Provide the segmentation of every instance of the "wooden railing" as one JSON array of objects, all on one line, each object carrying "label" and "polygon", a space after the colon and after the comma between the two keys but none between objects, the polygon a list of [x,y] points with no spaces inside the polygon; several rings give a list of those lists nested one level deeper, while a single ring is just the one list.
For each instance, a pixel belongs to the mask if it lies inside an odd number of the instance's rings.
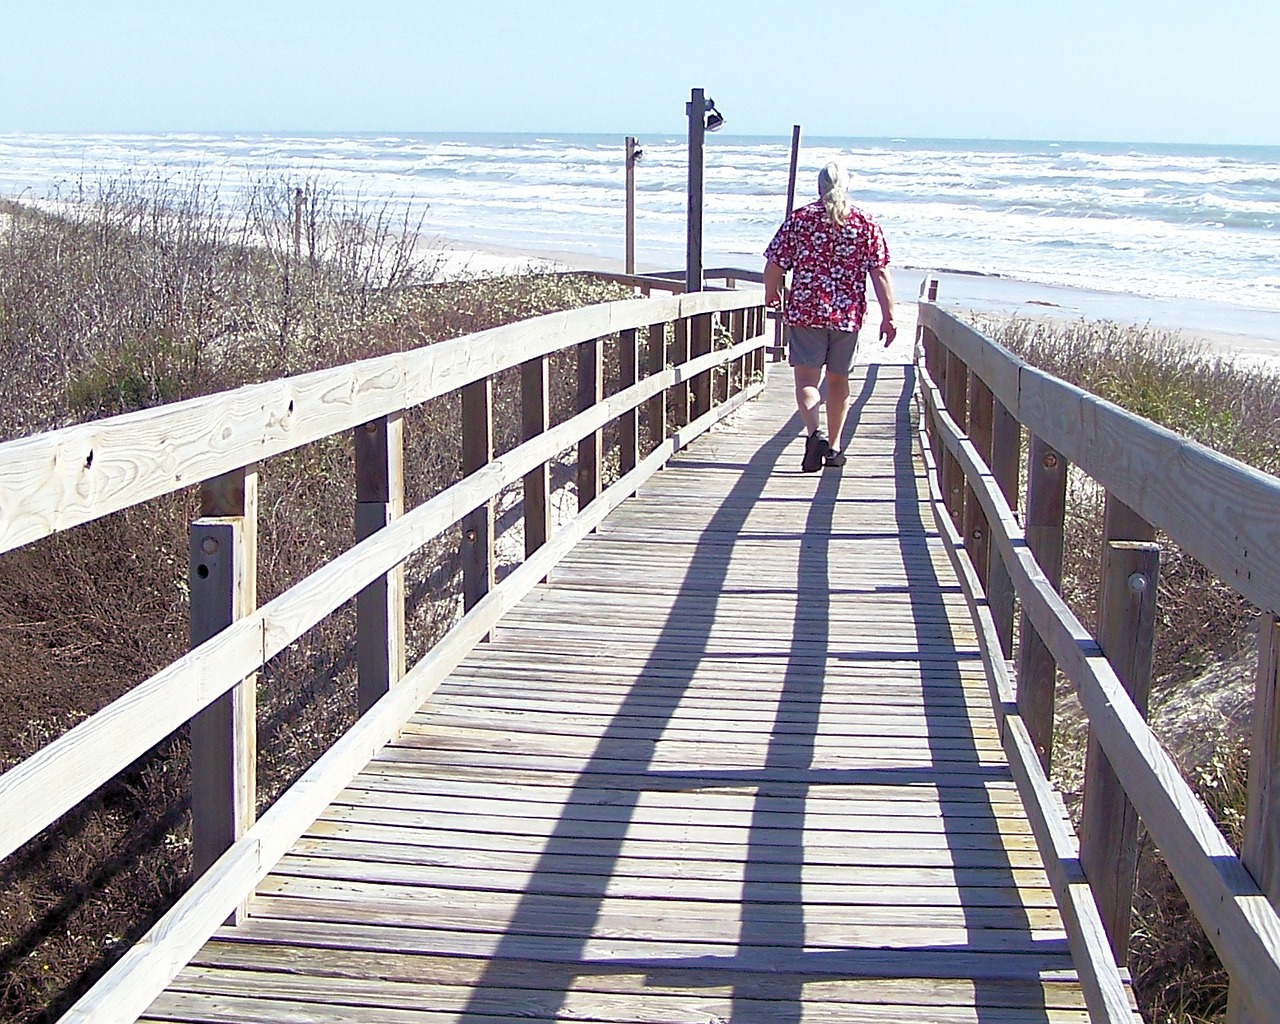
[{"label": "wooden railing", "polygon": [[[191,651],[0,777],[0,858],[7,856],[175,730],[191,721],[193,834],[196,882],[170,913],[67,1014],[67,1021],[133,1020],[222,921],[236,915],[255,885],[366,761],[392,737],[453,667],[568,550],[677,451],[762,388],[765,323],[761,292],[750,289],[608,303],[540,317],[410,351],[77,426],[0,445],[0,553],[183,488],[200,486],[202,514],[190,527]],[[356,598],[360,720],[254,823],[255,672],[352,597]],[[257,462],[347,430],[354,434],[357,543],[264,606],[255,607]],[[466,613],[446,637],[413,666],[407,668],[402,565],[419,547],[461,523]],[[464,479],[407,512],[403,508],[402,414],[407,410],[449,393],[461,394]],[[494,584],[493,506],[502,488],[523,482],[526,559],[499,584]],[[493,454],[492,377],[519,367],[524,442],[496,459]],[[577,351],[578,414],[549,428],[548,359],[560,350]],[[577,444],[577,516],[553,530],[548,463]],[[603,429],[616,421],[621,478],[606,488],[602,474]],[[618,335],[618,391],[604,394],[601,338]],[[717,348],[713,320],[722,326]]]},{"label": "wooden railing", "polygon": [[[593,271],[592,276],[633,287],[647,297],[654,291],[680,294],[686,292],[686,271],[680,270],[638,274]],[[703,278],[705,283],[721,282],[720,287],[731,290],[739,283],[763,284],[763,272],[731,268],[714,268],[703,271]]]},{"label": "wooden railing", "polygon": [[[1280,1022],[1280,715],[1280,631],[1280,481],[1150,423],[1027,364],[936,305],[936,282],[926,282],[919,311],[925,456],[936,469],[940,526],[948,537],[982,635],[1005,747],[1032,818],[1082,974],[1113,954],[1123,962],[1128,943],[1139,818],[1155,842],[1232,978],[1231,1019]],[[1157,529],[1263,611],[1246,828],[1242,855],[1236,855],[1146,723],[1158,566]],[[1092,637],[1059,596],[1068,464],[1093,478],[1106,492],[1098,635]],[[1046,779],[1052,756],[1055,671],[1075,685],[1090,731],[1079,846],[1066,828]],[[1084,981],[1094,1019],[1129,1019],[1123,992],[1101,967]],[[1030,434],[1025,512],[1017,519],[1022,428]],[[1022,610],[1015,652],[1014,605]]]}]

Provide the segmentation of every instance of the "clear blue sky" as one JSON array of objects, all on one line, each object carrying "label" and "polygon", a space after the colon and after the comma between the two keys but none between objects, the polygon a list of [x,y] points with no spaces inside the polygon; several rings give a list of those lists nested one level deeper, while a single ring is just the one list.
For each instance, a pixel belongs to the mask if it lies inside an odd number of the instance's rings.
[{"label": "clear blue sky", "polygon": [[682,133],[689,87],[704,87],[727,117],[727,132],[784,135],[798,122],[808,134],[1280,144],[1280,2],[1276,0],[833,0],[737,0],[481,0],[0,0],[0,132],[173,131],[578,131],[619,133]]}]

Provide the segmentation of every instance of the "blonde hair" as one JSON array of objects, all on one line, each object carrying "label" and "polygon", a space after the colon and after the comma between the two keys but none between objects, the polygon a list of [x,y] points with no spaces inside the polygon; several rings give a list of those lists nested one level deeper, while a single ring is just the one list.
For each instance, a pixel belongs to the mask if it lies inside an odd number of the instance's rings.
[{"label": "blonde hair", "polygon": [[850,210],[850,203],[848,195],[849,181],[848,171],[838,162],[832,161],[821,169],[818,181],[819,194],[823,203],[827,220],[837,226],[844,226],[848,218]]}]

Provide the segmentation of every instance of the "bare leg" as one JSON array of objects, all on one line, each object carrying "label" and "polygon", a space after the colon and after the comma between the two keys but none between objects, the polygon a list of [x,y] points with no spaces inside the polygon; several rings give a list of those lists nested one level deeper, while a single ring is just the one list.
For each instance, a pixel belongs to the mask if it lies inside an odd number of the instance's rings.
[{"label": "bare leg", "polygon": [[827,376],[826,414],[829,433],[829,443],[834,450],[838,451],[842,449],[841,438],[848,409],[850,388],[848,376],[837,375],[828,371]]},{"label": "bare leg", "polygon": [[[818,407],[821,402],[819,387],[822,372],[821,368],[794,366],[794,370],[796,402],[799,414],[805,426],[806,435],[811,434],[818,429]],[[845,383],[845,394],[847,403],[848,387],[846,378]]]}]

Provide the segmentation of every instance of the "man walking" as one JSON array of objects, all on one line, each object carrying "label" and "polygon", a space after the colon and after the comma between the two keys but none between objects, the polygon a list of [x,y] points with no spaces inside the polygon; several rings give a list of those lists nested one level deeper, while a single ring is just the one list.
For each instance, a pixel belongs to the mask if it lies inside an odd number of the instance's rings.
[{"label": "man walking", "polygon": [[[881,311],[880,336],[887,348],[896,337],[888,249],[878,224],[849,201],[847,170],[834,161],[821,170],[818,181],[819,200],[794,211],[786,219],[766,249],[764,279],[767,305],[780,306],[785,273],[792,270],[792,284],[784,309],[790,364],[793,368],[798,411],[807,433],[802,469],[806,473],[845,465],[845,456],[839,446],[848,409],[850,372],[856,351],[858,333],[866,312],[866,283],[869,276]],[[820,429],[817,406],[822,402],[819,387],[825,365],[828,438]]]}]

